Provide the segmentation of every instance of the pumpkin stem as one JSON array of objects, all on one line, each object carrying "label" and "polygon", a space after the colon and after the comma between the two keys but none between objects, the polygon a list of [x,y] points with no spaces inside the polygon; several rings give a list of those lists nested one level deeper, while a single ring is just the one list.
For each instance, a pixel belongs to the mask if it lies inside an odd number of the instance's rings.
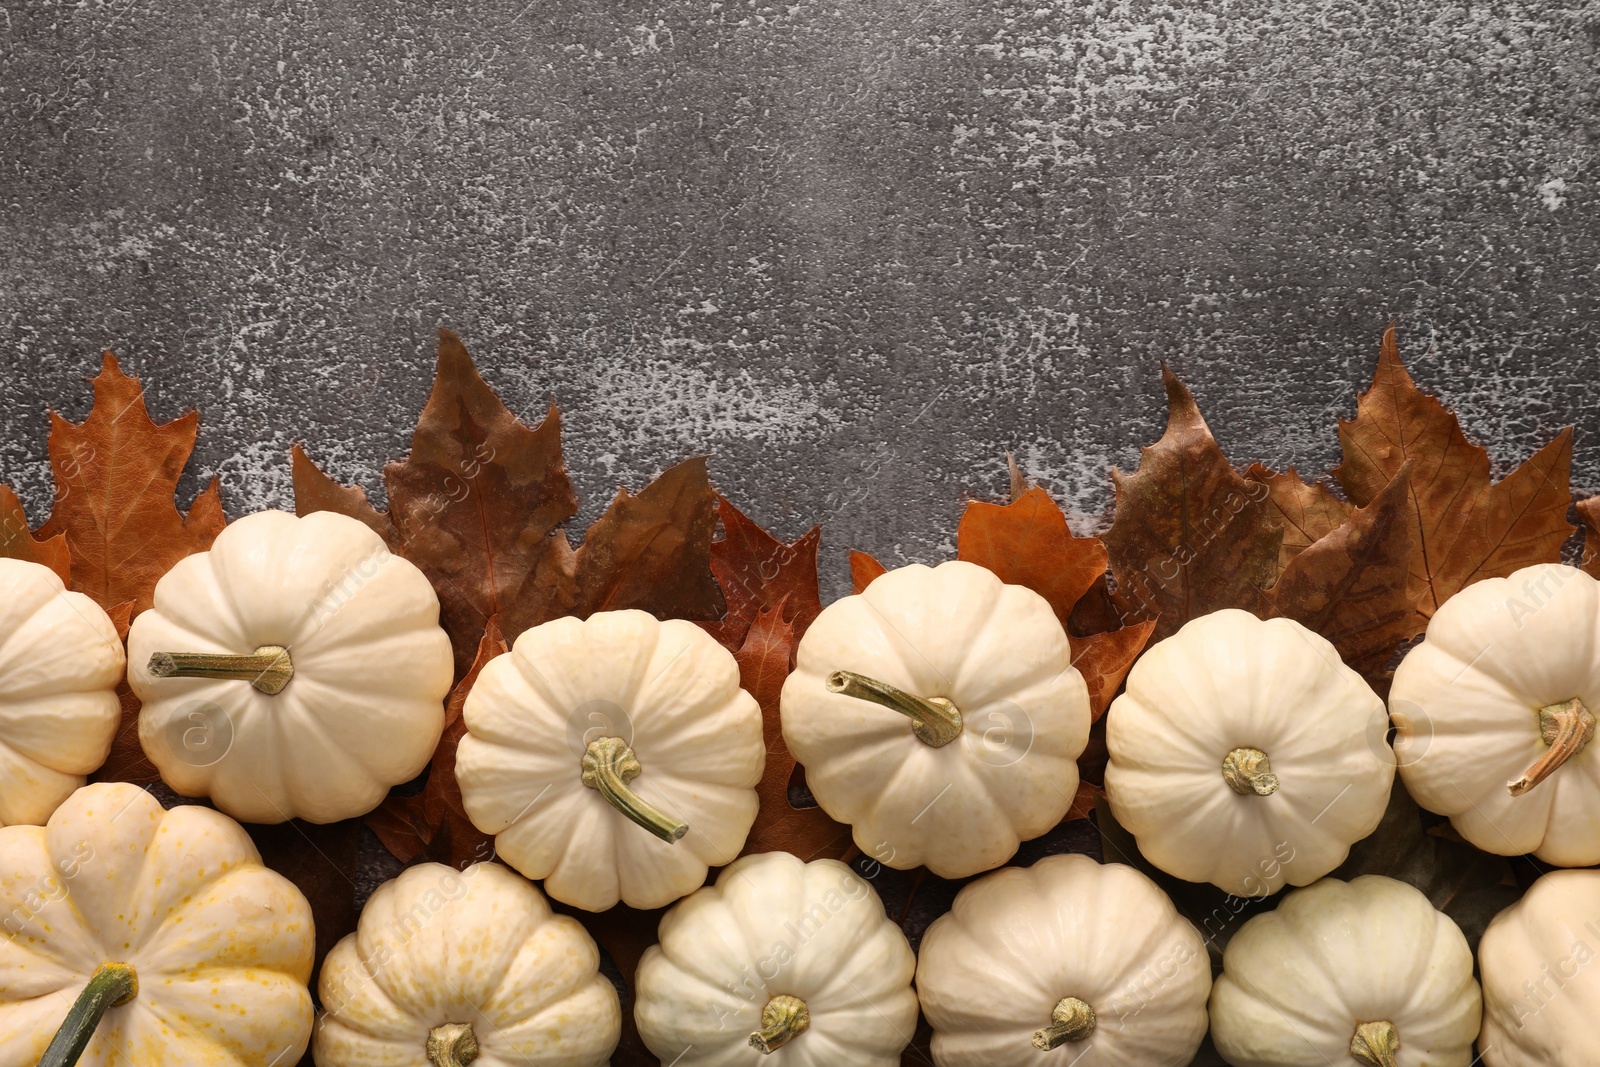
[{"label": "pumpkin stem", "polygon": [[1369,1067],[1397,1067],[1397,1053],[1401,1045],[1397,1029],[1392,1022],[1384,1020],[1357,1024],[1350,1046],[1351,1056]]},{"label": "pumpkin stem", "polygon": [[1052,1012],[1052,1025],[1036,1031],[1032,1039],[1033,1047],[1041,1051],[1049,1051],[1069,1042],[1083,1041],[1093,1034],[1097,1025],[1097,1017],[1091,1006],[1077,997],[1067,997],[1059,1001]]},{"label": "pumpkin stem", "polygon": [[480,1051],[473,1030],[468,1023],[445,1023],[433,1028],[427,1038],[426,1051],[429,1062],[435,1067],[466,1067],[479,1057]]},{"label": "pumpkin stem", "polygon": [[262,645],[250,655],[167,652],[154,652],[148,663],[148,671],[155,677],[204,678],[248,681],[257,690],[268,695],[277,695],[289,684],[294,672],[288,649],[278,645]]},{"label": "pumpkin stem", "polygon": [[908,693],[888,683],[850,671],[833,671],[827,678],[825,685],[829,692],[873,702],[913,719],[912,731],[917,738],[932,747],[943,747],[960,735],[963,728],[962,713],[945,697],[924,698]]},{"label": "pumpkin stem", "polygon": [[1222,774],[1229,787],[1235,792],[1242,795],[1268,796],[1276,792],[1280,784],[1278,777],[1272,773],[1268,756],[1259,749],[1246,747],[1232,749],[1222,761]]},{"label": "pumpkin stem", "polygon": [[1596,732],[1596,717],[1586,709],[1577,697],[1569,700],[1541,708],[1539,714],[1541,738],[1548,747],[1547,752],[1526,771],[1522,777],[1507,784],[1511,796],[1520,796],[1533,789],[1589,744]]},{"label": "pumpkin stem", "polygon": [[808,1029],[810,1024],[809,1011],[805,1002],[791,995],[778,995],[771,998],[763,1009],[761,1020],[762,1028],[749,1036],[749,1045],[764,1055],[768,1055]]},{"label": "pumpkin stem", "polygon": [[642,774],[642,767],[631,748],[621,738],[610,736],[596,739],[588,744],[582,759],[582,783],[598,791],[623,815],[668,843],[675,843],[687,833],[688,825],[653,806],[625,784]]},{"label": "pumpkin stem", "polygon": [[39,1062],[38,1067],[73,1067],[89,1043],[107,1009],[124,1004],[138,994],[137,974],[129,964],[109,962],[98,967],[70,1009]]}]

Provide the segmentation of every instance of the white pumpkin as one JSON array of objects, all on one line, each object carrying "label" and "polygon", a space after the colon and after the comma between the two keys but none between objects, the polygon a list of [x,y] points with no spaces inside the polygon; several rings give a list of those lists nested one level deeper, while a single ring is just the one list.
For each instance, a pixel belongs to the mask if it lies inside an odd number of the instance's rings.
[{"label": "white pumpkin", "polygon": [[933,1030],[931,1053],[937,1067],[1047,1067],[1080,1061],[1112,1067],[1183,1067],[1191,1062],[1205,1034],[1212,972],[1204,941],[1156,885],[1133,868],[1118,864],[1102,865],[1082,855],[1054,855],[1026,868],[1003,868],[968,885],[957,894],[951,911],[930,925],[920,947],[916,981],[922,1008]]},{"label": "white pumpkin", "polygon": [[915,958],[900,928],[889,920],[872,886],[844,864],[831,860],[803,861],[787,852],[748,855],[723,870],[713,887],[702,888],[673,907],[660,921],[659,944],[646,951],[636,972],[634,1017],[644,1043],[664,1063],[681,1067],[753,1067],[765,1062],[788,1067],[895,1067],[915,1031],[918,1008],[912,985]]},{"label": "white pumpkin", "polygon": [[1584,866],[1600,863],[1600,745],[1591,744],[1600,707],[1600,582],[1575,568],[1553,564],[1523,568],[1507,578],[1492,578],[1467,586],[1444,603],[1429,622],[1424,641],[1405,657],[1394,677],[1388,704],[1397,730],[1395,745],[1405,786],[1423,807],[1449,817],[1459,834],[1481,850],[1504,855],[1534,854],[1551,865]]},{"label": "white pumpkin", "polygon": [[143,704],[139,725],[141,745],[168,784],[184,796],[207,796],[222,810],[246,822],[275,823],[297,817],[320,824],[364,814],[379,804],[391,786],[409,780],[426,767],[443,729],[443,702],[454,672],[450,640],[438,624],[438,599],[422,571],[389,551],[380,537],[359,521],[327,511],[297,516],[265,510],[226,526],[209,551],[184,557],[155,587],[154,608],[136,618],[129,633],[129,683]]},{"label": "white pumpkin", "polygon": [[122,641],[107,614],[85,594],[67,591],[54,570],[29,562],[0,557],[0,825],[40,824],[105,761],[120,721],[120,704],[116,691],[124,666]]},{"label": "white pumpkin", "polygon": [[1125,692],[1111,704],[1106,731],[1110,758],[1104,781],[1113,816],[1136,837],[1140,851],[1161,870],[1193,882],[1210,882],[1239,897],[1260,897],[1325,876],[1344,860],[1351,844],[1375,830],[1387,805],[1395,771],[1383,702],[1325,639],[1288,618],[1263,619],[1230,608],[1196,618],[1146,652],[1129,673]]},{"label": "white pumpkin", "polygon": [[731,654],[696,625],[629,610],[554,620],[522,633],[510,653],[486,663],[464,704],[466,730],[456,753],[456,774],[467,813],[478,830],[496,836],[497,855],[530,878],[544,879],[545,891],[557,900],[592,911],[605,910],[619,901],[644,909],[664,906],[703,885],[709,867],[726,864],[738,855],[758,810],[757,786],[765,761],[761,709],[741,687],[738,666]]},{"label": "white pumpkin", "polygon": [[1087,744],[1091,717],[1087,687],[1073,664],[1068,638],[1047,601],[1026,587],[1004,584],[992,571],[955,560],[931,569],[917,564],[886,572],[860,593],[832,603],[818,616],[799,643],[796,668],[781,690],[781,722],[786,745],[806,770],[807,783],[819,804],[832,818],[851,825],[857,847],[884,864],[905,870],[924,864],[939,877],[958,878],[995,868],[1014,855],[1020,842],[1050,831],[1068,811],[1078,785],[1077,758]]},{"label": "white pumpkin", "polygon": [[323,1010],[313,1039],[317,1067],[515,1067],[527,1064],[604,1067],[620,1038],[621,1020],[617,990],[598,972],[599,956],[593,940],[574,918],[554,915],[539,889],[502,865],[481,862],[462,871],[437,863],[414,866],[378,888],[363,909],[356,932],[344,937],[326,957],[318,985]]},{"label": "white pumpkin", "polygon": [[1538,879],[1523,897],[1496,916],[1483,935],[1479,949],[1485,1013],[1479,1047],[1486,1067],[1548,1067],[1553,1064],[1600,1064],[1600,1039],[1595,1026],[1600,1010],[1600,870],[1573,870],[1549,872]]},{"label": "white pumpkin", "polygon": [[1483,1008],[1470,948],[1459,928],[1414,887],[1396,880],[1370,874],[1345,882],[1330,878],[1286,895],[1275,910],[1250,919],[1229,942],[1210,1002],[1212,1039],[1220,1055],[1235,1067],[1319,1067],[1356,1062],[1373,1067],[1467,1067],[1474,1062],[1473,1048]]},{"label": "white pumpkin", "polygon": [[[309,905],[291,882],[263,866],[247,833],[226,815],[195,805],[167,810],[136,785],[90,784],[66,800],[45,825],[0,828],[0,1054],[4,1067],[78,1063],[83,1067],[269,1067],[297,1062],[311,1035],[313,1010],[307,983],[312,969],[314,934]],[[95,1008],[62,1035],[87,1040],[80,1057],[51,1041],[80,997]]]}]

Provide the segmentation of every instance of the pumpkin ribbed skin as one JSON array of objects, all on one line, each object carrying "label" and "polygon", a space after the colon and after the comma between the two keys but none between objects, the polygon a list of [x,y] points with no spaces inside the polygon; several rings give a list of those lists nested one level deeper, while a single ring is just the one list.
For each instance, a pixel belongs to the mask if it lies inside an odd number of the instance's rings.
[{"label": "pumpkin ribbed skin", "polygon": [[115,691],[125,665],[122,642],[106,613],[86,595],[68,591],[53,570],[34,563],[0,557],[0,825],[40,824],[105,761],[120,721],[120,702]]},{"label": "pumpkin ribbed skin", "polygon": [[0,829],[0,1018],[0,1066],[33,1067],[84,985],[101,963],[123,962],[135,968],[139,992],[125,1005],[109,1008],[78,1062],[81,1067],[267,1067],[297,1062],[311,1035],[313,1012],[308,983],[313,961],[314,934],[309,904],[291,882],[263,866],[247,833],[229,817],[207,808],[183,805],[166,812],[151,795],[129,784],[92,784],[78,791],[59,808],[45,827],[19,826]]},{"label": "pumpkin ribbed skin", "polygon": [[1521,899],[1501,912],[1489,925],[1478,947],[1486,1010],[1479,1048],[1486,1067],[1548,1067],[1555,1064],[1586,1064],[1600,1062],[1600,1044],[1595,1026],[1600,1010],[1600,870],[1555,871],[1541,876]]},{"label": "pumpkin ribbed skin", "polygon": [[[136,618],[129,633],[129,683],[142,702],[139,741],[170,787],[187,796],[207,796],[223,811],[248,822],[276,823],[297,817],[322,824],[367,813],[380,803],[390,787],[415,777],[428,762],[443,730],[443,700],[452,682],[453,662],[449,638],[438,625],[438,600],[426,577],[413,564],[391,553],[378,534],[356,520],[329,512],[295,515],[265,510],[227,525],[208,551],[181,559],[156,585],[153,609]],[[153,652],[250,654],[263,645],[284,645],[293,659],[294,676],[282,693],[267,696],[243,680],[153,677],[148,666]]]},{"label": "pumpkin ribbed skin", "polygon": [[363,909],[357,931],[343,938],[330,952],[321,971],[318,994],[324,1008],[313,1043],[317,1067],[430,1067],[425,1050],[430,1031],[446,1023],[470,1024],[479,1052],[476,1067],[520,1067],[527,1064],[604,1067],[619,1039],[621,1022],[618,996],[611,982],[598,973],[599,955],[594,942],[574,918],[554,915],[540,891],[514,872],[495,863],[478,863],[461,872],[438,863],[414,866],[378,888]]},{"label": "pumpkin ribbed skin", "polygon": [[1399,1034],[1398,1067],[1467,1067],[1474,1062],[1472,1045],[1479,1028],[1483,1000],[1473,974],[1472,952],[1459,928],[1415,888],[1398,880],[1368,875],[1345,882],[1329,878],[1287,894],[1274,911],[1251,918],[1229,942],[1210,1002],[1212,1038],[1219,1053],[1234,1067],[1314,1067],[1355,1063],[1349,1051],[1357,1024],[1389,1021]]},{"label": "pumpkin ribbed skin", "polygon": [[[1191,1061],[1206,1032],[1211,973],[1204,941],[1154,882],[1129,866],[1099,863],[1082,855],[1055,855],[1026,868],[1004,868],[971,883],[956,895],[952,910],[929,926],[920,947],[916,982],[923,1010],[933,1028],[932,1054],[937,1067],[1043,1067],[1077,1061],[1120,1067],[1183,1067]],[[1033,1047],[1033,1034],[1051,1024],[1053,1008],[1065,997],[1077,997],[1096,1012],[1097,1024],[1089,1037],[1049,1051]]]},{"label": "pumpkin ribbed skin", "polygon": [[[740,686],[737,661],[701,628],[680,620],[661,621],[640,610],[599,612],[587,619],[562,618],[533,628],[520,635],[510,653],[485,664],[463,707],[468,733],[457,748],[456,773],[466,810],[477,829],[495,835],[498,855],[529,878],[544,879],[544,891],[557,900],[592,911],[603,911],[619,901],[644,909],[664,906],[703,885],[708,868],[727,864],[739,854],[759,806],[755,789],[766,761],[761,708]],[[581,779],[585,746],[604,736],[627,741],[643,770],[627,785],[647,802],[690,826],[686,837],[669,844],[636,825]]]},{"label": "pumpkin ribbed skin", "polygon": [[[1140,851],[1161,870],[1190,881],[1210,882],[1239,897],[1269,896],[1287,884],[1305,885],[1329,873],[1346,858],[1350,845],[1375,830],[1387,805],[1396,768],[1386,738],[1388,721],[1383,702],[1325,639],[1288,618],[1264,619],[1230,608],[1197,618],[1147,651],[1131,669],[1125,689],[1108,711],[1106,790],[1114,817],[1137,838]],[[1250,747],[1267,755],[1279,786],[1269,795],[1239,794],[1224,779],[1223,764],[1231,751]]]},{"label": "pumpkin ribbed skin", "polygon": [[1581,867],[1600,863],[1600,744],[1589,744],[1528,792],[1513,797],[1507,788],[1548,751],[1540,729],[1538,709],[1577,697],[1592,714],[1600,715],[1600,582],[1575,568],[1554,564],[1524,568],[1507,577],[1482,580],[1453,595],[1431,618],[1424,641],[1409,652],[1396,671],[1389,699],[1401,776],[1419,805],[1450,818],[1458,833],[1480,849],[1502,855],[1534,854],[1550,864]]},{"label": "pumpkin ribbed skin", "polygon": [[[1057,824],[1069,809],[1079,781],[1076,760],[1087,744],[1090,716],[1087,686],[1074,666],[1067,636],[1045,598],[971,563],[955,561],[931,568],[915,564],[882,574],[861,593],[830,604],[811,625],[797,649],[797,665],[781,691],[781,717],[785,742],[806,770],[807,785],[828,815],[851,826],[857,846],[878,861],[900,870],[925,865],[939,877],[959,878],[995,868],[1014,855],[1020,842],[1039,836]],[[837,670],[875,678],[922,698],[946,697],[964,717],[962,733],[949,743],[936,748],[916,738],[908,717],[870,701],[827,690],[827,678]]]},{"label": "pumpkin ribbed skin", "polygon": [[[662,1062],[682,1067],[758,1067],[895,1067],[917,1024],[917,1001],[911,985],[915,961],[908,943],[868,883],[843,864],[832,860],[803,861],[785,852],[746,856],[723,870],[715,885],[698,890],[669,910],[660,923],[660,943],[646,951],[637,971],[634,1015],[643,1041]],[[798,997],[810,1012],[810,1027],[766,1057],[748,1045],[770,998],[780,995]]]}]

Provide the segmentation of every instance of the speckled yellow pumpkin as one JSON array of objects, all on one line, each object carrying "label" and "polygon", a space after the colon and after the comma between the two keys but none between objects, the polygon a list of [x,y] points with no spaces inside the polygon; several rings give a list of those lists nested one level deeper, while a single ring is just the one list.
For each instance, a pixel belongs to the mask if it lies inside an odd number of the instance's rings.
[{"label": "speckled yellow pumpkin", "polygon": [[250,838],[237,823],[215,810],[189,805],[165,811],[151,795],[129,784],[94,784],[74,792],[43,826],[11,826],[0,831],[0,1066],[25,1067],[41,1062],[71,1063],[51,1041],[77,1001],[103,995],[102,1014],[85,1021],[87,1043],[76,1063],[89,1067],[266,1067],[295,1063],[310,1039],[314,1011],[307,985],[312,967],[314,934],[309,905],[292,883],[263,866]]},{"label": "speckled yellow pumpkin", "polygon": [[461,871],[433,862],[410,868],[375,892],[362,912],[357,931],[341,940],[328,955],[319,978],[319,995],[324,1008],[313,1043],[318,1067],[520,1067],[524,1065],[604,1067],[620,1038],[621,1020],[618,993],[600,972],[596,945],[576,919],[554,915],[543,895],[527,880],[497,863],[480,863]]}]

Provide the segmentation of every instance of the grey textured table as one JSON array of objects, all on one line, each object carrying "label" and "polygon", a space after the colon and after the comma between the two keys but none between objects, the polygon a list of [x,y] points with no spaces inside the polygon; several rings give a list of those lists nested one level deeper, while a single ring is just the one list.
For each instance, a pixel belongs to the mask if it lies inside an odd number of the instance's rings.
[{"label": "grey textured table", "polygon": [[1230,456],[1319,471],[1337,459],[1332,417],[1351,413],[1391,314],[1418,379],[1453,403],[1503,468],[1570,421],[1580,423],[1574,478],[1582,491],[1600,490],[1600,445],[1591,384],[1600,370],[1595,165],[1600,7],[1594,3],[1100,2],[643,3],[515,2],[7,0],[0,14],[0,286],[0,476],[17,487],[37,522],[49,507],[45,406],[81,418],[100,347],[112,346],[145,381],[158,419],[199,405],[203,429],[185,492],[220,474],[230,515],[291,503],[287,449],[298,438],[337,475],[381,494],[380,464],[402,453],[430,380],[434,327],[457,328],[513,409],[535,418],[552,397],[565,409],[567,455],[591,519],[620,482],[636,487],[680,456],[712,452],[714,481],[758,519],[791,536],[823,520],[826,595],[845,591],[844,546],[869,548],[890,564],[946,557],[963,495],[1002,492],[1006,448],[1093,529],[1109,504],[1108,465],[1131,466],[1162,425],[1158,359],[1188,379]]}]

